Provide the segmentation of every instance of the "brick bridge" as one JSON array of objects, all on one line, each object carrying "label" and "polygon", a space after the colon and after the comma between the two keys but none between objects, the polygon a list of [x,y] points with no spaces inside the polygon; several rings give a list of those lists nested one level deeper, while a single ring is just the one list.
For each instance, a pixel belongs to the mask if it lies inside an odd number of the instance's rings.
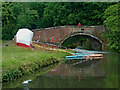
[{"label": "brick bridge", "polygon": [[[78,37],[78,35],[83,36],[89,37],[93,39],[98,42],[99,42],[100,46],[101,44],[101,49],[104,50],[105,43],[102,37],[103,32],[105,31],[105,27],[103,26],[80,26],[82,27],[74,26],[60,26],[58,27],[43,28],[41,29],[33,29],[32,31],[34,32],[33,41],[37,41],[50,43],[50,39],[51,39],[53,35],[55,38],[55,43],[59,45],[62,45],[63,42],[69,38],[77,35]],[[94,46],[95,46],[99,45],[95,43]]]}]

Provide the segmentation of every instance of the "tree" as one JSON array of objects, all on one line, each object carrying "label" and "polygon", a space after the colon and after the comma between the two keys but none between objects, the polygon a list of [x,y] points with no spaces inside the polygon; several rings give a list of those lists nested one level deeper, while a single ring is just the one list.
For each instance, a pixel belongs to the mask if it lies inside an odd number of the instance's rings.
[{"label": "tree", "polygon": [[87,2],[54,2],[50,3],[46,2],[3,2],[2,5],[2,39],[12,39],[16,33],[18,29],[23,28],[35,29],[42,28],[58,26],[69,25],[76,25],[80,22],[83,25],[99,25],[103,24],[103,18],[102,20],[103,13],[106,8],[114,3],[107,2],[105,3]]},{"label": "tree", "polygon": [[80,3],[76,2],[78,3],[74,2],[60,2],[62,3],[58,2],[54,2],[56,3],[46,3],[46,8],[44,9],[44,13],[43,17],[45,17],[49,19],[49,21],[52,21],[53,22],[53,26],[68,25],[77,25],[79,21],[80,23],[81,21],[82,25],[99,25],[103,24],[103,20],[102,17],[104,13],[104,10],[113,3],[100,3],[96,2],[98,3],[94,2],[78,2]]},{"label": "tree", "polygon": [[9,40],[13,38],[16,33],[18,29],[22,28],[26,28],[33,29],[37,27],[37,23],[35,22],[38,22],[39,18],[39,16],[37,10],[35,10],[31,9],[31,7],[29,3],[25,3],[19,2],[20,3],[16,2],[11,2],[13,3],[9,2],[5,2],[3,3],[2,4],[2,28],[3,26],[2,31],[2,39]]},{"label": "tree", "polygon": [[5,2],[3,3],[2,4],[2,39],[7,39],[8,40],[12,39],[14,32],[13,34],[14,30],[13,32],[15,26],[14,21],[17,19],[15,18],[13,13],[14,13],[11,7],[13,6],[13,3],[9,2]]},{"label": "tree", "polygon": [[24,28],[35,29],[37,24],[36,23],[36,22],[39,18],[37,11],[35,10],[26,9],[26,11],[21,13],[20,16],[19,14],[16,20],[17,20],[17,27],[20,28]]},{"label": "tree", "polygon": [[44,18],[43,15],[45,6],[45,2],[31,2],[33,3],[29,2],[30,8],[32,10],[36,10],[38,12],[38,16],[39,16],[37,20],[36,21],[36,27],[34,28],[39,28],[37,29],[42,28],[48,27],[50,23],[47,19],[48,18]]},{"label": "tree", "polygon": [[[39,18],[38,10],[37,12],[37,10],[33,10],[31,4],[32,3],[28,3],[24,2],[25,3],[20,3],[20,6],[19,7],[15,5],[14,10],[17,11],[15,10],[20,9],[22,10],[16,13],[17,14],[16,18],[17,28],[19,29],[20,28],[24,28],[35,29],[37,25],[36,21],[37,22]],[[15,8],[18,7],[17,9]]]},{"label": "tree", "polygon": [[120,52],[119,46],[120,34],[120,29],[119,31],[120,26],[118,25],[120,18],[120,16],[117,14],[120,13],[120,11],[118,9],[118,4],[114,4],[116,5],[113,5],[107,8],[104,13],[104,19],[105,17],[104,25],[106,26],[107,30],[105,33],[105,35],[108,39],[110,48],[113,52],[114,51]]}]

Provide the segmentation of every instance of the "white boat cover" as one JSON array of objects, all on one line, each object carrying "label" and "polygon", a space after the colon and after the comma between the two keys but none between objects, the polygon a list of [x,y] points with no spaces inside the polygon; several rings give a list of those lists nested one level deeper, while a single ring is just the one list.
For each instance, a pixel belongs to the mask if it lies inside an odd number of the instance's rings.
[{"label": "white boat cover", "polygon": [[18,43],[22,43],[30,46],[30,45],[32,42],[33,32],[28,29],[19,29],[16,35],[16,42]]}]

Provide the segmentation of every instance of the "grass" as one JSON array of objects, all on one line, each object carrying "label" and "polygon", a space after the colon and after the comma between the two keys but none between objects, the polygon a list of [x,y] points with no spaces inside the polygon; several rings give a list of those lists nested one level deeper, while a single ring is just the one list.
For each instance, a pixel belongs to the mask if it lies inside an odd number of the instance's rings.
[{"label": "grass", "polygon": [[[59,66],[58,62],[57,64],[51,65],[49,66],[38,70],[32,74],[28,75],[18,79],[14,79],[13,81],[7,82],[2,84],[2,88],[16,88],[20,87],[22,82],[30,79],[33,81],[35,79],[33,78],[41,75],[51,70],[57,66],[58,64]],[[19,81],[19,82],[18,83],[18,81]]]},{"label": "grass", "polygon": [[[16,46],[13,46],[13,42],[11,41],[5,42],[7,41],[3,41],[2,45],[4,46],[0,48],[2,48],[2,82],[4,82],[12,80],[16,78],[17,79],[23,76],[28,75],[32,73],[33,73],[40,68],[48,66],[53,64],[57,62],[59,62],[65,60],[65,56],[70,54],[65,52],[59,51],[52,51],[36,47],[36,49],[34,50],[29,49]],[[5,46],[7,42],[8,46]]]},{"label": "grass", "polygon": [[11,44],[5,47],[2,47],[2,69],[4,70],[14,68],[21,67],[19,66],[29,64],[36,61],[38,61],[43,62],[51,58],[62,59],[64,59],[67,54],[67,53],[62,52],[58,51],[51,51],[39,50],[41,49],[37,50],[32,50],[28,49],[15,46],[14,47],[12,42]]},{"label": "grass", "polygon": [[[11,42],[2,41],[4,42],[2,43],[3,47],[1,47],[0,48],[2,48],[2,82],[4,82],[12,80],[16,78],[17,79],[23,76],[28,75],[33,73],[41,67],[45,67],[52,64],[56,62],[61,62],[59,61],[65,60],[65,56],[70,54],[64,52],[58,51],[50,51],[43,49],[37,48],[34,50],[29,49],[16,46],[13,46],[13,42],[9,41]],[[6,42],[8,45],[9,46],[5,46]]]}]

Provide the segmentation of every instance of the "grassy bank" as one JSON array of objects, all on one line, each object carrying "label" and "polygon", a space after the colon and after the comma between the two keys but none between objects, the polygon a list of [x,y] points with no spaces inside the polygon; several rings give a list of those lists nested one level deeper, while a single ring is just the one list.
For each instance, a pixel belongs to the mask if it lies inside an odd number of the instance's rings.
[{"label": "grassy bank", "polygon": [[36,70],[40,68],[40,67],[44,67],[54,63],[59,62],[63,60],[65,60],[65,56],[70,54],[58,51],[49,51],[41,49],[37,50],[32,50],[24,48],[16,47],[18,46],[13,46],[13,43],[12,43],[5,47],[2,47],[2,71],[3,69],[2,74],[2,79],[3,81],[7,81],[11,80],[15,78],[18,78],[25,75],[32,73]]},{"label": "grassy bank", "polygon": [[[24,77],[17,79],[7,82],[3,83],[2,86],[3,90],[5,88],[18,88],[19,87],[20,89],[21,84],[25,81],[31,79],[33,82],[35,79],[35,77],[38,77],[46,73],[54,68],[55,68],[61,63],[57,63],[55,64],[47,66],[49,67],[39,68],[39,70],[35,71],[35,72],[28,75],[25,75]],[[19,82],[18,83],[18,81],[19,81]]]}]

